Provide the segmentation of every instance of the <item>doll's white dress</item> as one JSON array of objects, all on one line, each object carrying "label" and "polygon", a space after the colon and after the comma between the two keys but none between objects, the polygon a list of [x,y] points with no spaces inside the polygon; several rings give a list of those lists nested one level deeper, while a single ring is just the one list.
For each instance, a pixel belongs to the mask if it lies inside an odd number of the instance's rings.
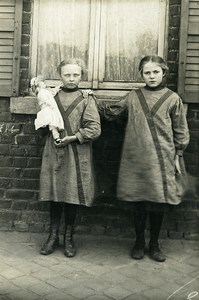
[{"label": "doll's white dress", "polygon": [[64,129],[64,124],[63,119],[59,110],[56,102],[53,96],[54,92],[53,89],[51,89],[41,88],[37,96],[38,100],[38,103],[41,109],[37,114],[37,118],[35,120],[35,128],[36,130],[43,127],[50,126],[56,127],[59,131]]}]

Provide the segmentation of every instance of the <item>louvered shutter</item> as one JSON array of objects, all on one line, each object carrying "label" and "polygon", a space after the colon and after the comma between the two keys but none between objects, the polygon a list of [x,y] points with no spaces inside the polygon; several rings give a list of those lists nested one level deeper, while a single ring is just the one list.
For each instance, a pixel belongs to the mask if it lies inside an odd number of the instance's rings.
[{"label": "louvered shutter", "polygon": [[183,0],[181,10],[181,21],[180,40],[179,63],[179,70],[178,91],[184,102],[189,103],[199,103],[199,0]]},{"label": "louvered shutter", "polygon": [[21,46],[21,35],[22,13],[22,0],[0,0],[0,96],[5,96],[9,97],[18,95],[19,75],[20,52]]}]

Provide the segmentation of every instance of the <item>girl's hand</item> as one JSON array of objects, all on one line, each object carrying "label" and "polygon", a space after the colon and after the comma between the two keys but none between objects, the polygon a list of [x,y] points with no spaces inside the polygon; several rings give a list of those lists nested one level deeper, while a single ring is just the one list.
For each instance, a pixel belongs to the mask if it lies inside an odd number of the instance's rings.
[{"label": "girl's hand", "polygon": [[84,90],[82,90],[82,93],[84,98],[88,98],[88,95],[93,95],[93,94],[92,90],[88,89]]},{"label": "girl's hand", "polygon": [[175,159],[175,164],[176,174],[181,174],[180,166],[179,159],[179,155],[176,154]]},{"label": "girl's hand", "polygon": [[61,139],[59,143],[57,143],[55,142],[56,147],[61,148],[66,146],[72,142],[76,141],[77,139],[78,138],[74,135],[75,136],[66,136],[62,139]]}]

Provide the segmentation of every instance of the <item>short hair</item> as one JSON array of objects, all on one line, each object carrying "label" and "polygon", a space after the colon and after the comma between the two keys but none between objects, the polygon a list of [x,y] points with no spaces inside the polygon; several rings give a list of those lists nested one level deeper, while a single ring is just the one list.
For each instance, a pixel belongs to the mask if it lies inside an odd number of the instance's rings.
[{"label": "short hair", "polygon": [[79,66],[80,68],[81,66],[81,73],[82,77],[84,75],[86,71],[85,64],[83,60],[79,58],[71,58],[61,61],[57,68],[58,73],[61,74],[61,68],[66,65],[71,64],[75,64]]},{"label": "short hair", "polygon": [[139,64],[139,72],[140,72],[142,76],[143,74],[143,69],[145,64],[149,62],[151,62],[155,63],[161,67],[163,71],[163,74],[166,75],[166,73],[167,73],[169,69],[165,62],[163,58],[157,55],[148,55],[150,56],[146,56],[142,58]]}]

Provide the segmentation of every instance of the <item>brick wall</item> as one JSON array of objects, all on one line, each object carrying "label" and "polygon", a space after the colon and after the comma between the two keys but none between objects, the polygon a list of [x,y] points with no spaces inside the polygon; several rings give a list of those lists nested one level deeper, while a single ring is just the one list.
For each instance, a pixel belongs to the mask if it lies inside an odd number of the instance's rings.
[{"label": "brick wall", "polygon": [[[43,232],[48,231],[48,204],[37,202],[39,186],[39,177],[42,149],[44,141],[34,129],[34,115],[10,114],[10,99],[1,97],[0,102],[0,230],[15,230],[20,231]],[[125,124],[125,118],[111,123],[102,120],[102,135],[94,144],[94,156],[98,186],[98,196],[96,200],[96,206],[90,209],[83,207],[79,209],[76,228],[78,232],[128,236],[133,236],[132,216],[131,209],[126,203],[120,203],[115,199],[116,191],[117,174]],[[185,196],[182,204],[168,212],[165,218],[161,234],[162,237],[194,239],[199,239],[198,231],[199,217],[198,209],[199,201],[197,187],[197,181],[199,165],[198,153],[199,125],[199,105],[189,103],[187,116],[191,135],[191,141],[185,153],[185,160],[190,179],[190,188]],[[168,85],[174,92],[177,88],[180,11],[180,0],[170,0],[169,12],[168,53],[167,59],[170,70]],[[29,73],[31,11],[32,1],[24,0],[23,13],[21,58],[20,71],[20,95],[24,96],[28,94]]]}]

